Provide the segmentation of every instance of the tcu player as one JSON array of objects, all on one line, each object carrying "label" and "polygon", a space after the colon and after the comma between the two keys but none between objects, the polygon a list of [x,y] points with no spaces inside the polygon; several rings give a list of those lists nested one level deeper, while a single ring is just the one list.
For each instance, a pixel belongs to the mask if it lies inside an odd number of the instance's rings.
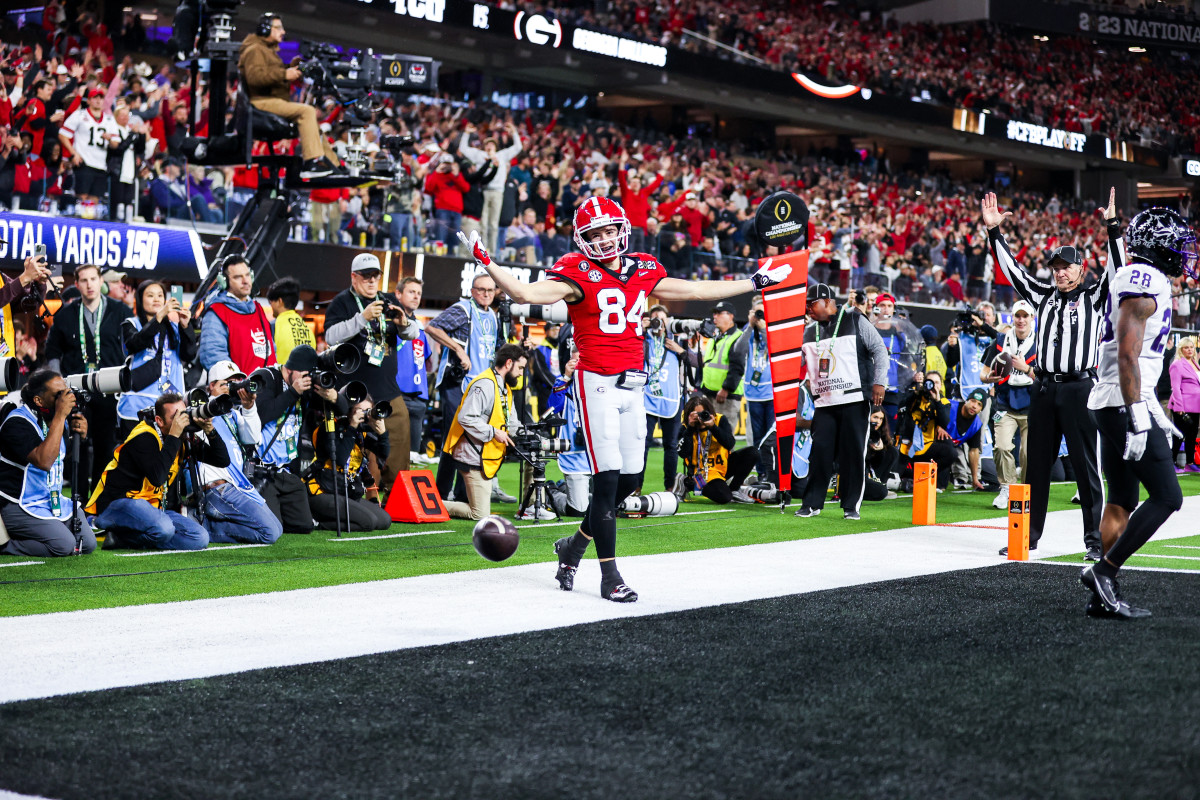
[{"label": "tcu player", "polygon": [[[1117,265],[1102,323],[1098,378],[1087,403],[1101,437],[1101,461],[1108,484],[1108,498],[1100,525],[1105,553],[1102,559],[1082,572],[1081,582],[1094,593],[1086,611],[1089,615],[1126,619],[1149,616],[1149,611],[1131,606],[1122,599],[1116,580],[1119,569],[1183,503],[1172,460],[1170,432],[1175,431],[1154,395],[1172,322],[1172,278],[1185,274],[1197,278],[1196,234],[1179,214],[1166,208],[1151,208],[1133,217],[1124,239],[1130,262]],[[1139,506],[1139,483],[1147,488],[1148,498]],[[1120,246],[1109,249],[1120,257]]]},{"label": "tcu player", "polygon": [[601,597],[618,602],[636,602],[637,594],[624,583],[615,563],[616,509],[637,486],[644,463],[645,416],[643,389],[645,382],[642,318],[651,294],[662,300],[714,301],[773,285],[788,277],[790,266],[759,270],[749,279],[737,281],[686,281],[667,277],[664,267],[651,254],[626,253],[631,226],[621,206],[607,197],[592,197],[580,206],[574,217],[574,241],[582,252],[569,254],[560,259],[542,280],[527,285],[491,261],[476,232],[459,237],[499,287],[516,302],[548,305],[565,299],[580,356],[573,389],[593,478],[591,502],[578,532],[554,543],[559,564],[556,578],[563,590],[571,591],[579,562],[594,539],[602,573]]}]

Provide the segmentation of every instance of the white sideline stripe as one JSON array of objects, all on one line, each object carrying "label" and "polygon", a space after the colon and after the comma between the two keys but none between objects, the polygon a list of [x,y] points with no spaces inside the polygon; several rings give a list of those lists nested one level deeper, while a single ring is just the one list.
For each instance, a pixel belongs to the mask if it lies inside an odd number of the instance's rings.
[{"label": "white sideline stripe", "polygon": [[332,542],[345,541],[354,541],[379,540],[385,539],[429,535],[442,533],[453,532],[451,529],[441,530],[425,531],[390,534],[375,536],[349,537],[335,537],[329,538],[326,540]]},{"label": "white sideline stripe", "polygon": [[1178,545],[1163,545],[1167,548],[1179,549],[1200,550],[1200,546]]},{"label": "white sideline stripe", "polygon": [[0,789],[0,800],[50,800],[52,799],[39,796],[27,795]]},{"label": "white sideline stripe", "polygon": [[0,563],[0,568],[11,567],[16,567],[32,565],[39,565],[45,563],[44,561],[24,561],[22,562]]},{"label": "white sideline stripe", "polygon": [[[531,523],[526,525],[516,525],[517,530],[528,529],[536,529],[556,526],[579,525],[579,520],[569,520],[558,522]],[[674,517],[707,514],[735,513],[736,509],[715,509],[713,510],[681,512],[670,516]],[[644,519],[656,519],[653,517],[647,517]]]},{"label": "white sideline stripe", "polygon": [[1129,558],[1158,558],[1178,560],[1200,561],[1200,557],[1196,556],[1182,556],[1162,554],[1150,554],[1136,553]]},{"label": "white sideline stripe", "polygon": [[[1021,568],[995,554],[1008,532],[926,526],[707,550],[621,558],[621,574],[642,596],[636,604],[615,604],[599,598],[599,562],[590,557],[581,564],[574,593],[561,592],[553,580],[554,556],[541,563],[244,596],[0,618],[0,703],[78,692],[229,674],[252,669],[286,666],[624,618],[644,616],[996,565]],[[1080,509],[1051,512],[1037,554],[1041,558],[1080,553],[1082,545]],[[1156,536],[1161,539],[1196,535],[1188,516],[1200,510],[1200,495],[1184,499],[1184,512],[1172,516]],[[836,530],[843,522],[826,517],[795,522],[814,532]]]},{"label": "white sideline stripe", "polygon": [[269,547],[269,544],[245,544],[213,545],[203,550],[172,550],[150,551],[127,553],[120,553],[114,554],[118,557],[142,557],[175,554],[189,554],[210,551],[230,549]]}]

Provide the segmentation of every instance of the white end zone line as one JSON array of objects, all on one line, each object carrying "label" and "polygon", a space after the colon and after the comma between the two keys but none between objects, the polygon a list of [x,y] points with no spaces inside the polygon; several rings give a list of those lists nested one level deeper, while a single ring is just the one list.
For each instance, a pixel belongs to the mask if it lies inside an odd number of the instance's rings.
[{"label": "white end zone line", "polygon": [[24,561],[22,562],[0,563],[0,568],[15,567],[44,564],[44,561]]},{"label": "white end zone line", "polygon": [[175,554],[186,554],[217,551],[229,549],[235,549],[268,547],[271,545],[256,543],[254,544],[246,544],[214,545],[202,550],[175,550],[145,551],[129,553],[120,553],[114,554],[118,557],[140,557]]}]

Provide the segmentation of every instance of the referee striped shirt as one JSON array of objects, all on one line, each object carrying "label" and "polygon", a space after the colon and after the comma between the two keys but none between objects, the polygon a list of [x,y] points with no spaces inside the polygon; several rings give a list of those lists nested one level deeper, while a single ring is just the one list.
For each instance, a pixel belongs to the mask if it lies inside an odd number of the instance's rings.
[{"label": "referee striped shirt", "polygon": [[1048,283],[1028,274],[1016,261],[1005,238],[997,227],[987,230],[997,264],[1012,285],[1016,293],[1036,309],[1038,359],[1042,370],[1053,373],[1075,373],[1096,367],[1098,363],[1100,329],[1112,276],[1122,260],[1119,223],[1109,224],[1109,254],[1108,263],[1102,279],[1087,287],[1080,286],[1069,292],[1059,291],[1053,283]]}]

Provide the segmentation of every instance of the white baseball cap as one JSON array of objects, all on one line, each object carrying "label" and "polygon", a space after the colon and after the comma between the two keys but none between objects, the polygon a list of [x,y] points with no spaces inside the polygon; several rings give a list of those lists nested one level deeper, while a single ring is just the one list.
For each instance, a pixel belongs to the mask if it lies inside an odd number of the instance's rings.
[{"label": "white baseball cap", "polygon": [[1014,317],[1018,312],[1023,312],[1027,314],[1031,317],[1035,317],[1035,310],[1031,304],[1024,300],[1018,300],[1013,304],[1012,311]]},{"label": "white baseball cap", "polygon": [[236,376],[242,378],[246,377],[244,372],[239,369],[235,363],[229,360],[223,360],[214,364],[208,371],[207,381],[210,382],[221,380],[227,380]]},{"label": "white baseball cap", "polygon": [[352,260],[352,272],[360,272],[372,270],[381,271],[381,266],[378,257],[370,253],[361,253]]}]

